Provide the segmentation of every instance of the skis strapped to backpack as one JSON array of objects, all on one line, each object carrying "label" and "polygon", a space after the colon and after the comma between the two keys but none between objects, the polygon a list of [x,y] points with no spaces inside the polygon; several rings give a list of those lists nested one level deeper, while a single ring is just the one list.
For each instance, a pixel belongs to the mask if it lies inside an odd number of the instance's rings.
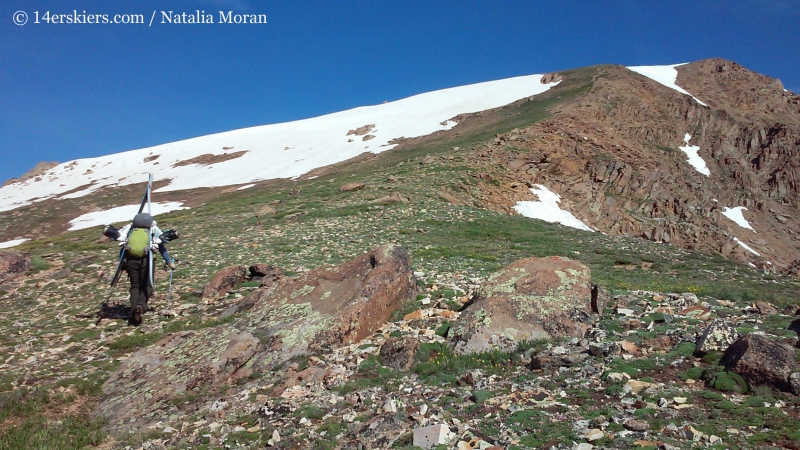
[{"label": "skis strapped to backpack", "polygon": [[[153,177],[150,173],[147,184],[139,209],[138,209],[137,214],[142,213],[147,206],[147,213],[151,213],[151,193]],[[121,275],[122,267],[125,251],[124,245],[120,250],[119,260],[114,275],[111,279],[110,286],[112,288],[116,285]],[[153,262],[152,251],[148,252],[149,258],[150,283],[153,287]],[[131,226],[125,239],[126,243],[133,230],[133,227]],[[149,244],[152,247],[152,233],[150,233]]]}]

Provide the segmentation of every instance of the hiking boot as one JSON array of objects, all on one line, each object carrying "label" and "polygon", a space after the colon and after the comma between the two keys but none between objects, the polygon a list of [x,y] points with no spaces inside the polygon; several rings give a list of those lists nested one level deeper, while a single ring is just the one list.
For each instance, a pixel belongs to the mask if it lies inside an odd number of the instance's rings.
[{"label": "hiking boot", "polygon": [[132,314],[130,321],[132,325],[137,326],[141,324],[142,322],[142,318],[143,310],[141,306],[136,306],[133,311]]}]

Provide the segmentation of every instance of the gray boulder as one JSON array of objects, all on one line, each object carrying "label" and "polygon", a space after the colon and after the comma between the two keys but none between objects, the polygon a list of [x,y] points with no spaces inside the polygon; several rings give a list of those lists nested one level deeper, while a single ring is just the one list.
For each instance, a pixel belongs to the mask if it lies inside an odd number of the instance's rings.
[{"label": "gray boulder", "polygon": [[466,309],[450,329],[449,338],[457,353],[474,353],[492,350],[511,350],[520,342],[525,340],[548,339],[559,336],[581,337],[589,327],[591,294],[591,280],[589,268],[579,262],[562,257],[555,256],[544,258],[530,258],[517,261],[492,275],[484,286],[480,298]]}]

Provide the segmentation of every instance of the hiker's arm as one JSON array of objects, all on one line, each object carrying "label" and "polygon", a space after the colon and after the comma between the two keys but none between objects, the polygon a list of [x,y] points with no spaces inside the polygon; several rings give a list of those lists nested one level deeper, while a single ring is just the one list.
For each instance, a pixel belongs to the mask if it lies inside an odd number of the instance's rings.
[{"label": "hiker's arm", "polygon": [[129,231],[131,227],[131,224],[128,224],[119,230],[119,237],[116,239],[120,241],[125,241],[127,238]]}]

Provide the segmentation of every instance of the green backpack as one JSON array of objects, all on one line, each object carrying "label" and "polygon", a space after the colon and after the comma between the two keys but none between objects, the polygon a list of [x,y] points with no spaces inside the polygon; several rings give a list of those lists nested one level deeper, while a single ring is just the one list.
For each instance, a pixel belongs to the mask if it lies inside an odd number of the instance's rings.
[{"label": "green backpack", "polygon": [[126,251],[129,256],[136,258],[142,258],[150,251],[150,230],[147,228],[135,228],[129,235],[126,245]]}]

